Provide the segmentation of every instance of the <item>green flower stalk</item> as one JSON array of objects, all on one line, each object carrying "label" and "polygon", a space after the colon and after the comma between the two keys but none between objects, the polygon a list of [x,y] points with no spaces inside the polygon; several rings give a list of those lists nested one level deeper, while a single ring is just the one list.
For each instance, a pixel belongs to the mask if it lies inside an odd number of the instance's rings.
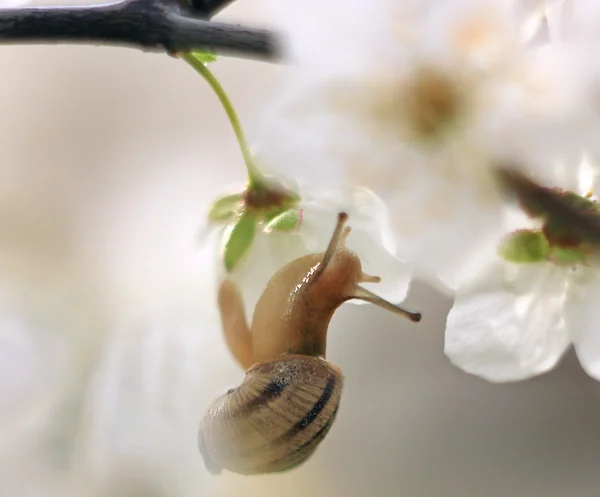
[{"label": "green flower stalk", "polygon": [[258,168],[251,152],[239,119],[232,103],[221,84],[207,66],[216,60],[215,55],[203,53],[184,53],[179,56],[202,76],[216,94],[232,126],[246,166],[248,181],[245,190],[220,197],[213,203],[208,216],[210,222],[228,224],[227,228],[224,232],[222,259],[225,269],[229,272],[233,271],[237,265],[250,248],[258,228],[267,233],[275,231],[294,231],[301,222],[300,210],[295,206],[301,199],[295,192],[284,186],[274,178],[267,177]]},{"label": "green flower stalk", "polygon": [[237,139],[247,169],[249,182],[249,188],[255,189],[260,188],[265,186],[265,178],[255,165],[242,127],[236,112],[229,98],[224,89],[217,79],[208,68],[208,63],[215,61],[216,57],[210,54],[196,53],[181,54],[181,58],[193,67],[206,81],[215,93],[226,113]]}]

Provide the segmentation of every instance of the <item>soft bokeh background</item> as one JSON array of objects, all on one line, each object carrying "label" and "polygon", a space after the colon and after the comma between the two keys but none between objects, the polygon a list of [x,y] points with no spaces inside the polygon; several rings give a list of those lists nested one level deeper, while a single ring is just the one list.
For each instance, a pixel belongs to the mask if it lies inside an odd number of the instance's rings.
[{"label": "soft bokeh background", "polygon": [[[200,224],[213,193],[242,178],[242,163],[232,133],[214,95],[186,64],[168,57],[129,49],[82,47],[6,47],[0,47],[0,283],[0,496],[170,496],[250,497],[268,495],[340,497],[386,496],[597,497],[600,486],[600,385],[586,376],[571,353],[558,370],[537,379],[512,385],[492,385],[454,369],[443,356],[443,324],[452,300],[422,283],[415,284],[407,303],[425,313],[418,327],[369,306],[344,306],[335,316],[330,333],[328,356],[347,376],[342,408],[332,431],[310,462],[289,473],[265,477],[209,476],[196,447],[197,424],[210,400],[243,378],[224,346],[214,305],[213,254],[199,243]],[[234,101],[250,137],[261,123],[261,108],[285,76],[285,68],[249,61],[223,59],[213,68]],[[272,25],[268,0],[239,0],[218,19],[268,27]]]}]

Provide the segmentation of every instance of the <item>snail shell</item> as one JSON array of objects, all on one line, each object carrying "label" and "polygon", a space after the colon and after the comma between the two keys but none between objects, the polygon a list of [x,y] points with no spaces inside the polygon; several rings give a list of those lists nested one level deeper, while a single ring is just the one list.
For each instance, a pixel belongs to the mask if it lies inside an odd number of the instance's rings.
[{"label": "snail shell", "polygon": [[255,474],[285,471],[299,465],[309,457],[327,434],[337,415],[343,383],[343,376],[340,369],[319,357],[309,357],[297,354],[287,354],[280,358],[272,361],[258,363],[249,370],[242,384],[216,400],[209,408],[200,430],[198,443],[208,469],[212,474],[219,474],[222,468],[241,474]]}]

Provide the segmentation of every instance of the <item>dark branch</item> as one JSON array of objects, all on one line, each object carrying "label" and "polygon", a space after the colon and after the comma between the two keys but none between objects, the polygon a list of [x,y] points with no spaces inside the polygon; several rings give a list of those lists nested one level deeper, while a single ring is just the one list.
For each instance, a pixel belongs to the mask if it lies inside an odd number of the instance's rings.
[{"label": "dark branch", "polygon": [[214,22],[195,17],[191,13],[207,18],[227,3],[219,0],[196,1],[197,6],[191,5],[191,0],[185,0],[183,7],[179,2],[166,0],[127,0],[122,2],[105,5],[66,7],[39,7],[0,10],[0,44],[25,44],[76,43],[102,45],[116,45],[140,48],[147,51],[165,51],[169,53],[193,51],[210,51],[218,54],[248,57],[265,60],[275,60],[278,56],[278,46],[275,34],[266,30],[254,29]]},{"label": "dark branch", "polygon": [[190,8],[191,12],[195,13],[198,17],[207,18],[207,19],[212,17],[235,0],[184,0],[185,4]]}]

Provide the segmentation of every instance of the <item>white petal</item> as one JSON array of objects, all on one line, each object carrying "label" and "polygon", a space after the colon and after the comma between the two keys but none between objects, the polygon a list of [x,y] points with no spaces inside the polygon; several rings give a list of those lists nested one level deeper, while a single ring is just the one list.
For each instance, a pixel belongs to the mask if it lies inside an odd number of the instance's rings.
[{"label": "white petal", "polygon": [[580,362],[582,366],[588,374],[600,381],[600,307],[597,302],[600,294],[600,275],[597,269],[592,270],[584,267],[579,267],[570,282],[567,300],[565,306],[565,318],[567,327]]},{"label": "white petal", "polygon": [[548,14],[552,16],[557,31],[566,39],[578,38],[579,39],[589,37],[597,39],[600,22],[600,4],[595,0],[554,1]]},{"label": "white petal", "polygon": [[284,3],[275,0],[272,7],[275,11],[279,30],[286,35],[288,55],[291,59],[306,68],[306,73],[335,74],[364,73],[378,66],[383,61],[389,61],[397,57],[399,50],[394,48],[395,28],[415,10],[427,2],[420,0],[406,0],[399,2],[392,0],[377,0],[370,2],[355,0],[331,0],[324,2],[317,0],[289,0]]},{"label": "white petal", "polygon": [[569,345],[570,341],[562,315],[567,283],[567,271],[545,263],[533,265],[515,265],[499,261],[482,275],[479,281],[471,286],[460,290],[447,320],[445,352],[453,364],[467,372],[495,382],[517,381],[541,374],[555,367]]},{"label": "white petal", "polygon": [[404,259],[417,261],[437,274],[444,284],[453,289],[480,271],[495,253],[498,242],[504,232],[503,209],[496,191],[489,182],[490,178],[482,178],[484,166],[479,167],[469,162],[476,162],[480,159],[458,150],[454,155],[448,150],[445,158],[438,154],[432,157],[422,157],[406,158],[401,172],[397,173],[396,181],[391,177],[376,190],[387,202],[391,212],[391,223],[398,248],[398,255]]},{"label": "white petal", "polygon": [[257,153],[261,165],[277,175],[293,178],[304,177],[325,187],[335,187],[346,181],[346,170],[347,162],[354,152],[356,139],[361,139],[364,131],[356,125],[353,114],[349,119],[346,112],[336,113],[331,110],[331,93],[336,93],[339,85],[343,95],[350,91],[343,87],[348,85],[347,81],[319,81],[315,82],[290,82],[289,86],[283,85],[284,89],[265,110],[257,140]]},{"label": "white petal", "polygon": [[54,323],[42,321],[31,315],[12,309],[3,302],[0,312],[0,376],[3,380],[0,386],[0,421],[4,427],[0,439],[4,445],[8,439],[21,436],[28,431],[35,432],[39,430],[45,418],[59,400],[64,386],[66,369],[63,365],[67,356],[65,344],[59,342]]},{"label": "white petal", "polygon": [[123,322],[113,335],[96,369],[93,382],[85,390],[85,408],[78,424],[71,426],[76,444],[70,483],[81,490],[72,495],[85,495],[84,489],[94,489],[93,495],[187,495],[196,491],[203,495],[202,486],[206,476],[196,445],[196,432],[199,419],[212,397],[223,392],[229,385],[219,384],[231,363],[219,343],[218,320],[215,312],[203,312],[184,306],[172,306],[171,312],[148,315],[143,319]]},{"label": "white petal", "polygon": [[589,89],[590,76],[585,66],[590,63],[575,51],[564,46],[545,45],[514,58],[512,65],[491,81],[486,90],[485,97],[490,104],[480,126],[485,129],[487,146],[495,155],[509,161],[524,163],[530,168],[535,167],[537,176],[543,181],[551,181],[554,173],[552,165],[558,160],[576,163],[589,133],[593,130],[594,120],[590,114],[592,93]]},{"label": "white petal", "polygon": [[491,67],[505,59],[506,55],[514,50],[520,42],[519,25],[522,20],[523,14],[517,7],[515,0],[508,0],[500,2],[493,0],[455,0],[451,2],[440,2],[438,8],[430,12],[425,24],[428,31],[424,34],[422,42],[427,44],[436,43],[438,51],[447,52],[445,56],[457,57],[484,67]]}]

